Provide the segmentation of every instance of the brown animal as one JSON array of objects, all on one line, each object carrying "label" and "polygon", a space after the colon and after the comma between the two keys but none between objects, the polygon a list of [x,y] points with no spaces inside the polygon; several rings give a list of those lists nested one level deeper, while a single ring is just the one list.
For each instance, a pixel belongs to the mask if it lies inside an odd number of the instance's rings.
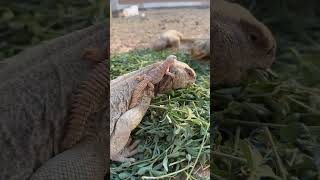
[{"label": "brown animal", "polygon": [[176,30],[169,30],[160,35],[159,39],[156,40],[152,46],[152,48],[158,51],[163,50],[167,48],[173,48],[179,50],[182,44],[186,45],[188,50],[194,58],[199,60],[204,59],[205,59],[209,60],[210,54],[210,39],[186,38],[181,32],[180,32]]},{"label": "brown animal", "polygon": [[211,37],[213,44],[211,51],[212,52],[211,63],[211,71],[213,74],[214,84],[231,84],[238,83],[247,76],[248,70],[258,68],[266,69],[270,67],[275,60],[276,44],[274,37],[268,28],[254,17],[248,10],[237,4],[228,2],[223,0],[215,0],[211,8]]},{"label": "brown animal", "polygon": [[210,38],[208,39],[200,39],[194,40],[194,41],[191,45],[190,52],[193,58],[195,58],[197,60],[210,60]]},{"label": "brown animal", "polygon": [[[140,83],[136,81],[136,77],[142,76],[148,74],[162,65],[161,61],[138,70],[119,77],[111,81],[110,86],[110,158],[111,160],[121,162],[130,161],[134,161],[133,155],[137,153],[139,141],[131,142],[130,134],[140,123],[148,109],[152,99],[146,91],[143,91],[140,103],[133,108],[129,108],[134,91]],[[175,75],[174,78],[170,75],[166,74],[162,77],[160,82],[156,84],[154,90],[155,94],[168,92],[168,91],[181,88],[187,88],[195,82],[196,78],[196,72],[186,64],[177,60],[176,60],[174,64],[170,67],[169,72]]]},{"label": "brown animal", "polygon": [[164,76],[164,75],[168,75],[174,77],[174,75],[173,74],[169,72],[169,68],[176,62],[176,56],[172,55],[171,55],[166,58],[165,62],[157,67],[156,67],[147,73],[136,77],[136,80],[141,81],[134,90],[129,108],[132,108],[136,106],[140,101],[144,91],[146,87],[149,87],[149,94],[152,98],[154,95],[154,84],[156,84],[160,82]]},{"label": "brown animal", "polygon": [[184,37],[182,33],[176,30],[169,30],[160,35],[160,37],[156,40],[152,46],[152,48],[158,51],[163,50],[167,48],[179,48],[181,43],[184,42],[193,42],[194,39],[192,38],[188,38]]},{"label": "brown animal", "polygon": [[[270,30],[262,23],[253,16],[248,10],[237,4],[221,0],[215,0],[211,7],[211,40],[214,42],[211,48],[209,39],[205,40],[202,40],[190,38],[185,39],[190,45],[190,54],[196,59],[210,59],[211,65],[211,70],[213,73],[213,85],[222,84],[236,84],[247,77],[248,70],[257,68],[264,69],[270,68],[275,59],[276,49],[276,42]],[[168,47],[179,47],[182,43],[184,39],[182,34],[174,30],[170,30],[161,35],[157,42],[153,46],[156,50],[161,50]]]}]

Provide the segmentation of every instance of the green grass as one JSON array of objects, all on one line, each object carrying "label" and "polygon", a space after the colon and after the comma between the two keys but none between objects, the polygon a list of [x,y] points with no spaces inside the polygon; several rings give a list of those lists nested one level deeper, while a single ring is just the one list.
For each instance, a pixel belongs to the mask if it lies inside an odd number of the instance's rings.
[{"label": "green grass", "polygon": [[[208,64],[195,62],[188,55],[182,54],[175,54],[179,60],[185,62],[196,71],[197,75],[196,85],[189,88],[176,90],[170,92],[166,94],[159,95],[153,100],[149,109],[142,121],[132,134],[133,139],[139,139],[143,142],[139,145],[140,153],[136,155],[137,161],[133,163],[112,163],[111,166],[112,179],[151,179],[151,177],[162,177],[166,179],[173,177],[190,176],[190,179],[199,179],[195,174],[196,169],[195,165],[209,166],[210,155],[209,128],[210,125],[209,116],[210,107],[209,72]],[[122,54],[114,55],[111,60],[111,75],[112,79],[118,76],[141,68],[158,61],[162,61],[171,53],[167,52],[155,52],[151,50],[141,50]]]},{"label": "green grass", "polygon": [[102,0],[31,0],[27,1],[9,0],[1,0],[0,5],[0,36],[1,40],[0,47],[0,60],[14,55],[31,46],[38,44],[43,41],[67,34],[67,33],[87,27],[93,24],[94,22],[106,19],[109,15],[108,1]]},{"label": "green grass", "polygon": [[251,8],[256,16],[271,27],[276,37],[278,45],[276,62],[271,66],[272,71],[253,71],[249,79],[238,86],[214,90],[213,97],[215,106],[213,114],[215,127],[215,133],[212,144],[213,150],[211,155],[213,159],[212,166],[213,171],[211,175],[216,179],[240,180],[245,179],[277,179],[300,180],[312,180],[320,178],[320,141],[319,137],[320,127],[320,51],[319,14],[315,13],[317,1],[299,1],[310,9],[306,13],[301,9],[296,11],[297,6],[297,0],[291,1],[265,1],[246,0],[246,5]]}]

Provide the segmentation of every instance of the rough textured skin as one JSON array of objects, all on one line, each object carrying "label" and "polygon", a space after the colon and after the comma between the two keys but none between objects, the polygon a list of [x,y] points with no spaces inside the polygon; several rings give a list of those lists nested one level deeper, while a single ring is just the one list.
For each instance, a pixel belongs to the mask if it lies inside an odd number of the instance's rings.
[{"label": "rough textured skin", "polygon": [[87,180],[93,180],[104,179],[105,175],[107,171],[107,161],[109,158],[106,153],[107,149],[106,139],[102,139],[108,137],[107,134],[102,134],[98,136],[89,137],[85,139],[80,143],[75,146],[71,149],[67,150],[51,159],[42,166],[32,175],[31,180],[55,180],[62,179]]},{"label": "rough textured skin", "polygon": [[159,83],[162,79],[165,74],[174,76],[170,73],[169,72],[169,68],[174,64],[176,60],[176,56],[172,55],[171,55],[167,57],[164,63],[157,67],[151,70],[146,74],[140,75],[142,76],[138,76],[135,78],[139,81],[141,81],[134,90],[133,93],[129,107],[130,108],[132,108],[136,106],[140,101],[146,87],[149,87],[149,95],[153,97],[154,91],[153,93],[154,88],[154,84]]},{"label": "rough textured skin", "polygon": [[107,96],[107,91],[109,88],[109,76],[108,74],[109,70],[107,66],[107,61],[105,60],[97,65],[97,66],[89,75],[88,79],[82,83],[77,94],[73,97],[72,102],[72,108],[70,114],[70,118],[68,123],[68,127],[66,129],[66,134],[63,140],[62,145],[63,150],[70,148],[80,141],[83,136],[84,131],[87,124],[87,120],[92,113],[97,112],[101,109],[107,106],[108,97]]},{"label": "rough textured skin", "polygon": [[[0,179],[21,180],[30,178],[31,174],[40,167],[47,161],[60,153],[59,145],[64,133],[64,129],[67,119],[68,108],[70,105],[70,97],[72,93],[77,87],[78,83],[84,80],[87,75],[96,63],[86,61],[81,58],[82,53],[85,48],[106,47],[107,36],[107,23],[101,23],[101,24],[81,30],[36,46],[2,62],[0,73],[0,109],[0,145],[2,152],[0,156]],[[69,171],[80,175],[84,172],[65,166]],[[71,161],[71,159],[67,155],[65,161]]]},{"label": "rough textured skin", "polygon": [[237,4],[224,1],[225,0],[215,0],[211,6],[211,38],[213,42],[211,58],[212,58],[213,64],[211,64],[211,71],[213,72],[214,84],[232,84],[237,83],[244,78],[245,78],[249,69],[258,68],[269,68],[275,59],[275,55],[276,43],[270,30],[253,16],[249,11]]},{"label": "rough textured skin", "polygon": [[[149,106],[151,98],[147,95],[142,98],[142,103],[134,108],[128,111],[128,108],[122,109],[123,113],[119,118],[115,126],[109,125],[109,108],[105,107],[100,109],[95,113],[91,112],[91,116],[88,116],[86,129],[85,130],[80,143],[49,160],[33,174],[31,180],[50,179],[103,179],[104,176],[108,171],[106,164],[109,157],[107,146],[109,144],[107,136],[107,128],[114,129],[115,134],[111,134],[111,153],[110,157],[115,157],[111,155],[115,149],[113,145],[117,148],[122,147],[121,155],[130,156],[136,153],[137,141],[130,146],[123,148],[126,144],[130,144],[130,138],[124,139],[127,134],[129,136],[132,129],[139,124]],[[167,81],[172,77],[167,77],[163,78],[165,82],[156,86],[156,91],[160,90],[164,92],[171,89],[186,87],[195,81],[195,74],[193,70],[184,63],[179,63],[172,68],[172,72],[176,74],[176,80]],[[138,85],[131,76],[140,75],[148,72],[147,70],[153,69],[160,64],[155,64],[153,68],[147,67],[143,69],[118,78],[119,82],[115,81],[111,82],[111,97],[110,101],[113,105],[118,104],[117,108],[121,107],[121,106],[124,101],[128,103],[131,97],[124,94],[114,94],[113,92],[121,92],[128,90],[123,83],[126,82],[133,85]],[[111,98],[115,95],[119,98]],[[113,111],[116,109],[111,109],[111,115]],[[129,89],[133,90],[133,86]],[[98,117],[94,115],[98,113]],[[102,89],[105,87],[99,87]]]},{"label": "rough textured skin", "polygon": [[[119,77],[111,81],[110,104],[110,152],[110,159],[114,161],[134,161],[134,159],[129,157],[138,152],[136,148],[138,142],[134,142],[131,146],[130,133],[140,123],[148,108],[152,97],[151,97],[145,92],[140,103],[132,109],[128,108],[134,91],[139,82],[136,81],[136,77],[147,73],[162,64],[159,62],[146,67],[140,70]],[[189,86],[195,82],[196,75],[193,69],[190,68],[187,64],[177,61],[170,67],[170,73],[174,74],[174,77],[166,74],[159,83],[155,85],[155,92],[164,93],[173,89],[184,88]]]}]

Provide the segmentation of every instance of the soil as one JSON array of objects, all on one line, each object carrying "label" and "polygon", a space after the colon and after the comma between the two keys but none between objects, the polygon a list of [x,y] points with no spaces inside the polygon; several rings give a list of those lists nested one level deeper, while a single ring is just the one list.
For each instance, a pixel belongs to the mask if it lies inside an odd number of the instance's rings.
[{"label": "soil", "polygon": [[153,9],[141,11],[139,16],[125,17],[113,17],[111,20],[111,54],[127,52],[133,49],[137,49],[146,48],[150,47],[152,42],[153,42],[158,38],[160,34],[167,30],[172,29],[178,30],[182,33],[187,37],[202,38],[208,38],[210,33],[210,8],[171,8],[169,9]]}]

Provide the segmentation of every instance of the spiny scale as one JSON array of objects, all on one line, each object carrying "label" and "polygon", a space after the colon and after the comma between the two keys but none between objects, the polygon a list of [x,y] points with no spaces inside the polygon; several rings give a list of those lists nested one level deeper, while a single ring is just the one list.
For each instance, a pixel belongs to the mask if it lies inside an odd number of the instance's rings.
[{"label": "spiny scale", "polygon": [[85,133],[85,128],[88,122],[87,122],[90,115],[95,112],[99,109],[99,105],[101,105],[102,99],[105,99],[107,95],[107,90],[109,87],[108,80],[109,80],[108,76],[107,61],[105,60],[97,65],[95,69],[89,74],[88,79],[81,84],[77,95],[73,96],[72,103],[71,107],[72,107],[65,135],[62,144],[62,150],[68,149],[80,141],[83,137]]}]

